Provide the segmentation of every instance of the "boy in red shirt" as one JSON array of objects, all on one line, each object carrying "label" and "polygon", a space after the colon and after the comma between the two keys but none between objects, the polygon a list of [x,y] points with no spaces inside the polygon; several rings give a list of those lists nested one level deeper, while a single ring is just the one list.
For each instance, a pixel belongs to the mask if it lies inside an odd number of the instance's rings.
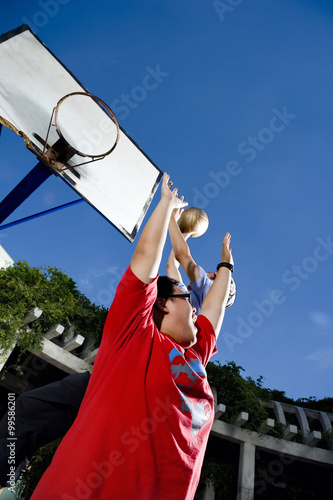
[{"label": "boy in red shirt", "polygon": [[201,315],[197,318],[186,294],[178,288],[175,280],[157,275],[172,210],[187,205],[177,194],[177,190],[170,191],[169,177],[164,173],[160,202],[143,230],[129,267],[121,279],[106,321],[102,341],[84,399],[75,422],[60,444],[51,465],[42,478],[33,495],[31,500],[76,500],[80,499],[117,500],[192,500],[195,494],[205,450],[214,415],[214,403],[204,367],[216,349],[216,337],[220,329],[228,296],[232,263],[228,233],[223,241],[222,258],[224,262],[202,306]]}]

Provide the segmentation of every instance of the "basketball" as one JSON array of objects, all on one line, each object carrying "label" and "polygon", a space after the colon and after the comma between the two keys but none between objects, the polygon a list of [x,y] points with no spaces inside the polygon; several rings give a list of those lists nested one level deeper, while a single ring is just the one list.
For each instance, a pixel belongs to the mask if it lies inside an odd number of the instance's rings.
[{"label": "basketball", "polygon": [[236,286],[235,282],[233,278],[231,278],[231,280],[229,292],[229,296],[227,301],[226,308],[231,306],[234,304],[236,296]]},{"label": "basketball", "polygon": [[201,209],[193,207],[188,208],[184,209],[178,221],[179,227],[182,233],[189,233],[194,232],[191,236],[192,238],[196,238],[204,234],[207,229],[209,224],[209,220],[207,214]]}]

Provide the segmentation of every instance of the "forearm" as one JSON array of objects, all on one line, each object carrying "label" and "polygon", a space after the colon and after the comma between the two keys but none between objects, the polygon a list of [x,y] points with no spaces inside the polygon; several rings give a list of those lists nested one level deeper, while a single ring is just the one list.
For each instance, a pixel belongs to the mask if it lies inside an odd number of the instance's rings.
[{"label": "forearm", "polygon": [[[227,267],[219,267],[216,278],[203,303],[201,314],[207,317],[212,324],[217,337],[219,334],[224,316],[226,306],[229,294],[231,279],[231,270]],[[229,247],[230,241],[230,235],[228,232],[223,240],[222,249],[222,262],[227,263],[233,266],[233,258]]]},{"label": "forearm", "polygon": [[167,275],[171,278],[175,279],[178,281],[182,281],[181,276],[179,270],[179,263],[175,258],[173,249],[172,249],[169,256],[166,266]]},{"label": "forearm", "polygon": [[171,217],[169,224],[169,231],[175,258],[179,261],[182,256],[186,256],[190,255],[190,251],[188,245],[184,236],[181,232],[179,228],[178,224],[175,218]]},{"label": "forearm", "polygon": [[183,235],[180,230],[177,222],[174,217],[171,217],[169,225],[169,231],[175,259],[178,261],[188,277],[189,281],[193,281],[199,277],[199,269],[191,254],[189,247],[186,241],[190,234]]},{"label": "forearm", "polygon": [[205,298],[202,306],[201,313],[209,319],[212,324],[216,334],[218,337],[222,324],[229,294],[231,279],[231,273],[229,269],[222,267],[219,270],[213,284]]},{"label": "forearm", "polygon": [[161,198],[161,199],[147,223],[140,237],[131,261],[131,268],[134,274],[143,282],[150,283],[156,277],[161,260],[164,246],[167,234],[168,226],[173,207],[171,200]]}]

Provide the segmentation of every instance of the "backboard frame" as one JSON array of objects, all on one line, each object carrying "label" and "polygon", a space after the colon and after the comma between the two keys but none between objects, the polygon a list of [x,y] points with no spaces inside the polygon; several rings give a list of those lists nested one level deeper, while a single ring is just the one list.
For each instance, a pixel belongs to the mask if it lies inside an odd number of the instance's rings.
[{"label": "backboard frame", "polygon": [[[145,167],[152,177],[152,184],[147,195],[140,206],[135,224],[129,228],[123,226],[109,217],[100,209],[96,206],[81,192],[76,187],[78,175],[80,177],[80,172],[76,165],[69,171],[63,172],[51,171],[56,175],[62,177],[62,179],[91,205],[107,220],[130,241],[133,241],[138,231],[155,193],[162,177],[163,173],[157,166],[123,128],[119,125],[120,132],[122,135],[122,140],[135,149],[143,160]],[[39,38],[28,25],[25,24],[0,36],[0,45],[11,40],[15,37],[25,32],[29,32],[41,45],[54,60],[66,73],[84,93],[91,94],[86,88],[64,64],[53,53]],[[1,107],[0,108],[0,123],[4,125],[19,135],[23,137],[27,148],[42,162],[49,167],[42,155],[43,151],[39,144],[26,134],[23,130],[19,130],[13,123],[2,116]],[[93,164],[91,168],[100,168]],[[111,159],[114,153],[110,154]]]}]

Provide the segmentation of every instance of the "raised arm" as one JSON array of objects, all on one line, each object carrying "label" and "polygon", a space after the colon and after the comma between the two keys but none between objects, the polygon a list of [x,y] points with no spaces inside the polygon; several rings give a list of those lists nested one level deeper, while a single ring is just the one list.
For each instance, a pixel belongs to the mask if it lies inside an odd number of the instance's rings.
[{"label": "raised arm", "polygon": [[172,245],[173,249],[173,254],[174,258],[178,261],[186,274],[191,283],[200,277],[199,267],[196,263],[192,256],[188,245],[186,241],[191,234],[191,233],[182,234],[179,228],[177,221],[179,217],[179,211],[174,211],[171,215],[169,226],[169,231]]},{"label": "raised arm", "polygon": [[[167,275],[171,278],[175,279],[178,281],[182,282],[182,277],[179,268],[180,262],[176,259],[174,249],[172,248],[166,265]],[[179,219],[183,209],[174,209],[171,215],[169,225],[169,232],[171,235],[172,227],[170,231],[170,227],[176,220],[176,224]],[[185,241],[191,234],[184,234]]]},{"label": "raised arm", "polygon": [[179,263],[175,258],[174,252],[172,248],[166,266],[167,276],[180,282],[182,282],[182,279],[181,274],[179,270]]},{"label": "raised arm", "polygon": [[163,177],[161,192],[161,198],[158,204],[143,230],[139,239],[130,264],[132,272],[144,283],[151,283],[157,275],[166,238],[170,217],[173,209],[184,207],[188,204],[178,197],[178,192],[177,188],[170,190],[172,184],[169,180],[169,176],[165,173]]},{"label": "raised arm", "polygon": [[[226,267],[220,267],[213,284],[204,300],[201,311],[201,314],[208,318],[215,331],[216,336],[218,336],[221,328],[224,316],[226,304],[228,299],[231,279],[231,271]],[[233,258],[229,247],[231,235],[227,233],[223,240],[222,249],[222,261],[233,265]]]}]

